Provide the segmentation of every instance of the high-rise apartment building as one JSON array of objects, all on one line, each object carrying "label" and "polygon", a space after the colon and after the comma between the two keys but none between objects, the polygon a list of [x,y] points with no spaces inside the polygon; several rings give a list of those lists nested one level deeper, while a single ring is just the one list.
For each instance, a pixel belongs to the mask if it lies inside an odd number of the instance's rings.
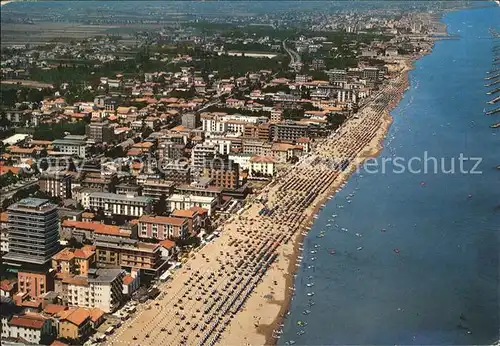
[{"label": "high-rise apartment building", "polygon": [[4,262],[13,261],[36,265],[42,265],[50,262],[52,257],[59,249],[59,219],[57,206],[50,203],[47,199],[30,198],[26,198],[10,206],[7,211],[8,215],[7,221],[9,226],[9,251],[3,258]]}]

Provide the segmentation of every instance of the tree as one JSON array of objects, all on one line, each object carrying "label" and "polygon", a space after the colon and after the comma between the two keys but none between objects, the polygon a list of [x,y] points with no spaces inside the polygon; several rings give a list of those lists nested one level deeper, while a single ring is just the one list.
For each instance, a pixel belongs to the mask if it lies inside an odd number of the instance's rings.
[{"label": "tree", "polygon": [[158,200],[154,202],[153,209],[154,213],[155,213],[160,216],[163,215],[165,215],[167,211],[167,206],[166,197],[163,193]]},{"label": "tree", "polygon": [[116,146],[112,147],[105,152],[105,156],[107,157],[114,158],[120,157],[124,157],[126,154],[122,147],[118,145],[119,146]]},{"label": "tree", "polygon": [[39,169],[42,171],[46,171],[49,167],[49,163],[47,159],[45,158],[44,158],[39,161]]},{"label": "tree", "polygon": [[329,124],[329,128],[333,130],[336,129],[342,125],[346,119],[346,115],[341,113],[333,113],[335,114],[330,114],[327,116],[327,120]]},{"label": "tree", "polygon": [[153,134],[153,130],[150,127],[146,126],[143,128],[142,135],[142,139],[148,138],[151,134],[152,132]]},{"label": "tree", "polygon": [[78,241],[75,237],[71,237],[68,242],[68,247],[73,248],[79,249],[83,247],[83,244],[79,242]]},{"label": "tree", "polygon": [[11,123],[8,119],[6,114],[3,110],[0,114],[0,127],[7,128],[11,127]]}]

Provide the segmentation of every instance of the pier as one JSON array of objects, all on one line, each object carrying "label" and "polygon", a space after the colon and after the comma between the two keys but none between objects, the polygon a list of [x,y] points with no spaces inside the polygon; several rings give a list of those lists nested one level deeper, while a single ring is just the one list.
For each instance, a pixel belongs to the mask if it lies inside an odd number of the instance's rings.
[{"label": "pier", "polygon": [[497,88],[486,93],[488,95],[492,95],[500,91],[500,87],[498,88]]},{"label": "pier", "polygon": [[499,83],[500,83],[500,79],[497,80],[491,83],[484,85],[486,87],[490,87],[495,85]]},{"label": "pier", "polygon": [[492,115],[500,112],[500,107],[486,112],[484,113],[487,115]]},{"label": "pier", "polygon": [[499,76],[500,78],[500,73],[497,73],[497,74],[483,78],[486,80],[488,80],[497,79]]},{"label": "pier", "polygon": [[486,103],[490,104],[494,104],[500,101],[500,96],[499,96],[494,99]]}]

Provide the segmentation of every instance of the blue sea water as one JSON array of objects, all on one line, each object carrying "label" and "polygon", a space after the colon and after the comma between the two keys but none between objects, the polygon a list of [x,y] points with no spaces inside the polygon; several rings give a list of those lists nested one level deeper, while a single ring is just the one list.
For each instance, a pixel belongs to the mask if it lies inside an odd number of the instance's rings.
[{"label": "blue sea water", "polygon": [[[432,53],[419,60],[410,74],[410,88],[392,113],[394,120],[379,159],[398,156],[408,160],[412,157],[424,158],[424,151],[429,157],[446,158],[446,170],[454,157],[459,170],[458,156],[481,158],[480,174],[429,174],[393,173],[389,163],[385,173],[370,174],[362,171],[352,176],[343,190],[326,204],[304,242],[303,264],[297,272],[295,294],[279,345],[294,340],[297,345],[350,344],[392,345],[396,344],[435,345],[488,344],[499,339],[500,313],[499,295],[500,171],[495,168],[500,162],[500,131],[489,127],[499,116],[483,116],[483,110],[491,96],[487,97],[484,78],[492,66],[494,42],[488,32],[489,27],[500,28],[500,8],[484,8],[447,13],[443,19],[451,33],[460,35],[460,39],[438,41]],[[472,162],[465,162],[465,169],[472,169]],[[297,326],[298,321],[307,322],[305,327]],[[321,238],[317,237],[322,230],[325,235]],[[306,333],[296,335],[301,329]]]}]

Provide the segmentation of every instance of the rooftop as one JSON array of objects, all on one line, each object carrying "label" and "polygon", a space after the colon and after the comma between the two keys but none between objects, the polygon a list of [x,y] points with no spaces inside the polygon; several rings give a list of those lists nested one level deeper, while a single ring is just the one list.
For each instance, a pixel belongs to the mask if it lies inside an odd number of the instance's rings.
[{"label": "rooftop", "polygon": [[198,213],[194,210],[190,210],[192,209],[186,210],[180,209],[176,209],[170,214],[175,218],[192,218]]},{"label": "rooftop", "polygon": [[100,198],[114,200],[129,201],[133,201],[143,203],[152,203],[152,199],[148,197],[140,196],[132,196],[122,195],[104,192],[94,192],[90,194],[91,199],[92,198]]},{"label": "rooftop", "polygon": [[90,318],[90,312],[87,310],[83,308],[77,307],[79,308],[73,308],[63,311],[62,310],[59,314],[61,322],[65,320],[77,326],[79,326],[83,324],[86,320]]},{"label": "rooftop", "polygon": [[149,223],[168,224],[166,225],[182,226],[185,222],[187,220],[176,217],[155,216],[144,216],[146,215],[139,217],[139,222]]},{"label": "rooftop", "polygon": [[14,326],[25,328],[36,329],[41,329],[44,325],[46,320],[42,316],[30,315],[32,314],[28,315],[15,316],[9,321],[9,325]]},{"label": "rooftop", "polygon": [[57,206],[50,203],[47,199],[34,198],[26,198],[8,207],[8,211],[18,211],[23,209],[29,212],[41,211],[41,212],[57,208]]}]

